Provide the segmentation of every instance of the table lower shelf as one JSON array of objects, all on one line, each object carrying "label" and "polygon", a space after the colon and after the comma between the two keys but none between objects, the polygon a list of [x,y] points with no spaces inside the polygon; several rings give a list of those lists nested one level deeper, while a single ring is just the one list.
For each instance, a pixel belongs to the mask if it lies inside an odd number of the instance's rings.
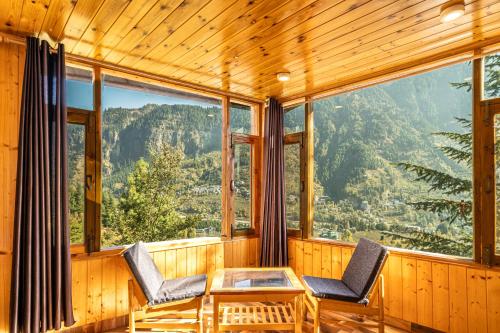
[{"label": "table lower shelf", "polygon": [[254,305],[244,305],[232,306],[228,304],[224,304],[219,307],[219,330],[293,330],[295,326],[295,311],[294,306],[290,303],[274,304],[266,305],[262,304]]}]

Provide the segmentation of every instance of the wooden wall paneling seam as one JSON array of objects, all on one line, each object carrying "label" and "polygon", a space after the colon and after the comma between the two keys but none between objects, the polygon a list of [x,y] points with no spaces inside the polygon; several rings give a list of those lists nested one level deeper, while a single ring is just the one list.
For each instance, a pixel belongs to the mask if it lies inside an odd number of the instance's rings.
[{"label": "wooden wall paneling seam", "polygon": [[417,277],[416,270],[417,272],[416,263],[417,263],[416,259],[402,257],[402,286],[403,290],[402,311],[402,319],[403,319],[409,322],[417,322]]},{"label": "wooden wall paneling seam", "polygon": [[468,328],[468,305],[466,291],[464,296],[464,290],[467,290],[467,277],[466,272],[467,268],[454,265],[449,265],[449,295],[450,327],[450,332],[454,333],[457,332],[467,332]]},{"label": "wooden wall paneling seam", "polygon": [[388,271],[388,279],[391,283],[389,287],[391,291],[386,300],[389,302],[389,315],[398,318],[403,318],[403,295],[402,266],[402,257],[395,255],[390,255],[388,261],[389,266]]},{"label": "wooden wall paneling seam", "polygon": [[467,284],[468,314],[468,332],[487,332],[488,330],[487,326],[486,291],[486,280],[485,271],[481,269],[473,269],[467,268]]},{"label": "wooden wall paneling seam", "polygon": [[500,273],[498,272],[486,271],[486,279],[487,291],[486,295],[487,299],[487,303],[486,308],[487,308],[488,332],[500,332]]},{"label": "wooden wall paneling seam", "polygon": [[[430,7],[418,8],[425,11],[419,13],[418,17],[414,16],[416,11],[412,5],[404,10],[393,15],[394,24],[384,25],[387,20],[387,14],[385,6],[377,22],[381,26],[366,25],[357,30],[352,29],[345,35],[339,29],[337,37],[327,34],[308,42],[308,47],[315,52],[310,53],[311,61],[304,59],[298,59],[295,55],[281,54],[277,55],[255,64],[253,70],[263,74],[256,84],[264,87],[277,84],[269,74],[273,64],[281,63],[290,71],[299,75],[293,75],[293,79],[300,83],[305,75],[304,71],[311,71],[315,65],[322,66],[315,72],[315,77],[325,71],[332,69],[332,65],[337,66],[343,63],[351,62],[358,57],[370,57],[374,54],[392,54],[391,49],[395,48],[405,40],[418,41],[423,34],[415,34],[418,27],[427,28],[429,32],[456,30],[458,22],[454,21],[452,25],[439,25],[439,18],[435,15],[439,6],[431,2],[427,2]],[[488,5],[494,5],[495,1],[491,0],[491,2],[481,3],[482,9],[475,9],[476,21],[487,15]],[[237,73],[231,72],[231,79],[237,81],[244,78],[243,74],[246,69],[242,68]],[[473,16],[470,12],[464,17],[460,18],[460,22],[466,23]],[[403,15],[406,10],[410,11],[407,20],[400,20]],[[352,40],[360,41],[356,45],[352,45]],[[361,24],[365,24],[365,18],[360,19]],[[293,46],[283,48],[294,50]],[[468,4],[467,13],[471,10]],[[401,25],[407,21],[408,25]],[[305,64],[310,67],[304,69]],[[204,83],[210,84],[212,82],[208,81]],[[397,2],[396,7],[401,6]],[[367,35],[362,35],[363,31]],[[297,42],[292,39],[292,43]]]},{"label": "wooden wall paneling seam", "polygon": [[433,298],[432,303],[439,306],[433,306],[433,323],[432,327],[441,331],[448,332],[450,325],[449,320],[450,316],[449,301],[449,269],[447,264],[432,263],[432,273],[433,289],[432,296]]}]

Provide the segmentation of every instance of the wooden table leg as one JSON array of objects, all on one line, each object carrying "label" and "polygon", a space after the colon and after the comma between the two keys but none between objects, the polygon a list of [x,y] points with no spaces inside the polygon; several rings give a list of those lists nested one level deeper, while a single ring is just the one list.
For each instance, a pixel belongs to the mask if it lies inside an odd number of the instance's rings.
[{"label": "wooden table leg", "polygon": [[219,300],[217,296],[214,296],[213,299],[213,331],[214,333],[218,333],[219,331]]},{"label": "wooden table leg", "polygon": [[302,295],[298,295],[295,299],[295,333],[301,333],[302,331],[302,326],[303,316],[302,311],[303,301],[303,297]]}]

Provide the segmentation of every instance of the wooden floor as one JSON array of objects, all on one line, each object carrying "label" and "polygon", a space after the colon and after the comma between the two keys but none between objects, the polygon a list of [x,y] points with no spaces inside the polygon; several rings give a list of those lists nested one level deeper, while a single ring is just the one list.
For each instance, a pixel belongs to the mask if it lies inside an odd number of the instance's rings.
[{"label": "wooden floor", "polygon": [[[357,316],[329,311],[323,311],[321,314],[321,333],[352,333],[357,332],[368,333],[377,332],[377,330],[373,328],[366,328],[362,326],[360,320]],[[204,332],[210,333],[212,325],[211,321],[212,319],[212,305],[205,301],[204,316],[204,325],[205,327]],[[303,332],[308,333],[313,331],[312,319],[309,315],[306,321],[303,323]],[[407,332],[407,331],[386,325],[385,333],[394,333]],[[125,326],[124,327],[108,331],[110,333],[124,333],[129,331]],[[268,332],[281,332],[279,331],[265,331]],[[371,322],[368,319],[367,322]]]}]

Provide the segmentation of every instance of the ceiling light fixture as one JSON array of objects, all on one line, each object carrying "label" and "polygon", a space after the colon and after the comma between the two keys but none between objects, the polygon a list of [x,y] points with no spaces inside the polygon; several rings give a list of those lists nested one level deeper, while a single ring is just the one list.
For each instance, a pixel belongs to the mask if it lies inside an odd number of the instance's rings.
[{"label": "ceiling light fixture", "polygon": [[441,9],[440,18],[443,23],[449,22],[454,20],[464,15],[465,11],[465,6],[463,2],[463,1],[458,3],[456,2],[451,2],[442,6]]},{"label": "ceiling light fixture", "polygon": [[283,82],[291,80],[290,79],[290,73],[288,72],[280,72],[278,73],[277,74],[277,78],[278,80]]}]

